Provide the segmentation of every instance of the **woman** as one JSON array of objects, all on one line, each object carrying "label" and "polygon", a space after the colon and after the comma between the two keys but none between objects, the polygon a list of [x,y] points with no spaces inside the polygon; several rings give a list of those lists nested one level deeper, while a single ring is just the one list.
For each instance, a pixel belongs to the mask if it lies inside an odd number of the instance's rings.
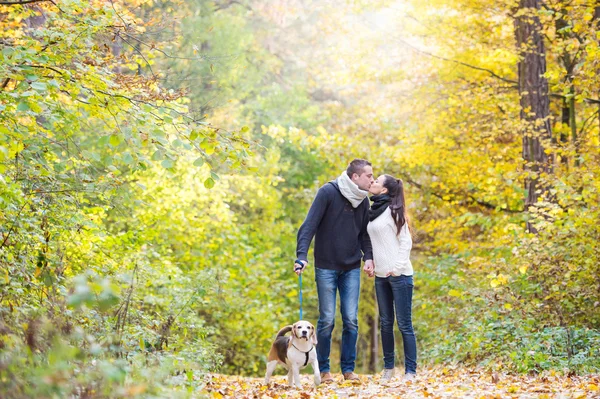
[{"label": "woman", "polygon": [[365,267],[365,271],[371,277],[375,274],[375,286],[379,311],[381,336],[384,359],[384,368],[380,381],[387,382],[393,377],[395,356],[394,345],[394,313],[403,338],[405,365],[404,379],[411,380],[416,377],[417,357],[416,340],[412,324],[411,312],[413,288],[413,270],[410,258],[412,240],[406,210],[403,182],[389,175],[382,175],[370,186],[372,205],[369,216],[370,221],[367,228],[373,246],[374,267]]}]

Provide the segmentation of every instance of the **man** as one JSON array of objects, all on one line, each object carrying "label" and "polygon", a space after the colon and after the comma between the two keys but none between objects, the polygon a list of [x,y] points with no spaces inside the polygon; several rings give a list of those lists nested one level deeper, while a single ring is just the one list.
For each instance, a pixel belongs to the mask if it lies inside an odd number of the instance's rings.
[{"label": "man", "polygon": [[341,370],[345,380],[359,380],[358,376],[354,373],[358,332],[358,303],[360,288],[360,277],[361,255],[365,263],[365,268],[373,268],[372,246],[367,231],[369,204],[368,191],[373,181],[372,165],[364,159],[355,159],[337,179],[326,184],[319,189],[306,218],[298,232],[297,241],[297,259],[294,266],[297,274],[301,274],[308,263],[307,255],[311,240],[315,237],[314,257],[315,261],[315,275],[319,304],[319,318],[317,328],[317,355],[323,383],[333,381],[330,371],[330,353],[332,332],[334,328],[337,290],[340,294],[340,306],[343,325],[341,355]]}]

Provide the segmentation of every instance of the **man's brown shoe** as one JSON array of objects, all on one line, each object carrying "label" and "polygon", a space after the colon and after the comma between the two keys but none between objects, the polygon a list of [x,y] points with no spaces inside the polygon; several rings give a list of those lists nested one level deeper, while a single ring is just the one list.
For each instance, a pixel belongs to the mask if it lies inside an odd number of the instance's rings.
[{"label": "man's brown shoe", "polygon": [[360,379],[358,375],[353,372],[347,372],[342,374],[344,375],[343,376],[346,381],[360,381]]},{"label": "man's brown shoe", "polygon": [[334,380],[330,372],[325,372],[320,374],[321,378],[321,383],[329,383],[334,381]]}]

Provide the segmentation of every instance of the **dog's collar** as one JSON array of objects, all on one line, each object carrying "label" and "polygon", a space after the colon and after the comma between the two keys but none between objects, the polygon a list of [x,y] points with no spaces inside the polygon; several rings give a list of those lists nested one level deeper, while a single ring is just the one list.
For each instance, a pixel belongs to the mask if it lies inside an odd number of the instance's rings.
[{"label": "dog's collar", "polygon": [[314,349],[314,345],[309,349],[310,350],[306,352],[301,350],[298,348],[292,343],[291,345],[296,349],[302,353],[303,353],[307,354]]},{"label": "dog's collar", "polygon": [[309,351],[305,352],[296,347],[292,342],[292,346],[297,350],[300,352],[305,354],[305,361],[303,367],[305,367],[308,363],[309,358],[309,354],[314,348],[314,344]]}]

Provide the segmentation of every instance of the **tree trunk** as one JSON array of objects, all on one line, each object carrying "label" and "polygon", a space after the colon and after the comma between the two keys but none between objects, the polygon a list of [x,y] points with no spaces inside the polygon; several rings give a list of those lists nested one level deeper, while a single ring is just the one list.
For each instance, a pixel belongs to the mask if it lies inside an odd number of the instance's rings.
[{"label": "tree trunk", "polygon": [[369,365],[369,371],[372,373],[376,373],[379,362],[379,347],[378,320],[378,316],[377,311],[371,318],[370,328],[371,336],[371,349]]},{"label": "tree trunk", "polygon": [[[596,25],[597,32],[600,31],[600,0],[596,0],[596,6],[594,10],[594,16],[593,20],[595,21]],[[598,104],[598,112],[599,132],[599,139],[600,137],[600,104]],[[598,98],[600,98],[600,91],[598,91]]]},{"label": "tree trunk", "polygon": [[[527,194],[525,205],[526,209],[536,204],[539,198],[544,196],[547,191],[547,187],[540,178],[545,174],[553,173],[552,160],[545,150],[551,142],[552,136],[549,112],[548,82],[544,75],[546,71],[546,61],[545,48],[541,31],[542,26],[538,16],[538,12],[540,8],[540,0],[520,0],[515,25],[516,41],[521,58],[518,67],[518,76],[521,111],[520,116],[522,123],[523,149],[524,167],[528,173],[525,183]],[[529,222],[527,227],[529,231],[536,232]]]},{"label": "tree trunk", "polygon": [[[560,58],[566,74],[565,81],[569,86],[569,91],[570,97],[563,99],[562,118],[561,120],[563,124],[569,127],[571,134],[571,142],[576,150],[575,157],[575,163],[577,166],[578,144],[577,129],[576,124],[575,93],[575,89],[573,81],[573,72],[578,59],[577,55],[572,55],[566,48]],[[556,19],[555,26],[556,30],[563,40],[568,40],[570,35],[563,30],[569,25],[563,16],[568,12],[562,8],[559,13],[560,17]],[[562,144],[568,142],[568,137],[566,133],[561,133],[560,139]],[[568,160],[565,156],[563,160],[568,167]]]},{"label": "tree trunk", "polygon": [[372,373],[376,373],[379,362],[379,319],[378,314],[379,314],[377,302],[376,291],[373,289],[372,297],[375,305],[375,310],[370,318],[370,346],[369,371]]}]

